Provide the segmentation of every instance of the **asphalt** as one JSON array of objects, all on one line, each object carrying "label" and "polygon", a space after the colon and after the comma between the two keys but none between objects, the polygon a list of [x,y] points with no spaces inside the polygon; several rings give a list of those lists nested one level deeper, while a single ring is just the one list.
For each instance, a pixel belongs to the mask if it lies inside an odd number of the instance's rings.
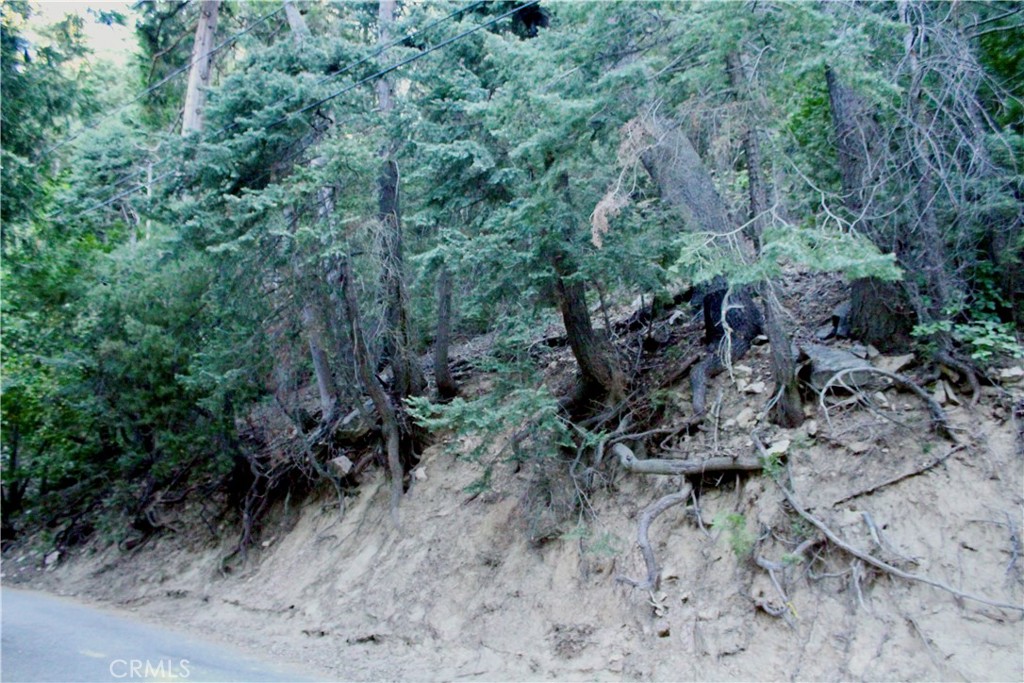
[{"label": "asphalt", "polygon": [[316,677],[276,662],[261,662],[239,651],[217,643],[214,637],[185,633],[142,622],[131,615],[85,605],[68,599],[30,591],[5,588],[0,593],[0,680],[4,683],[39,682],[47,683],[171,681],[222,682],[261,682],[316,681]]}]

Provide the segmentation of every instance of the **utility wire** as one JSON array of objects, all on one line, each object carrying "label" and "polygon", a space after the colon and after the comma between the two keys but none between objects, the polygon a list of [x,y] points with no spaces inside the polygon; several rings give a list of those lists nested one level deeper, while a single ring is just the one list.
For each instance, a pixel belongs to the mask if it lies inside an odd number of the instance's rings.
[{"label": "utility wire", "polygon": [[156,83],[143,91],[133,98],[107,114],[84,125],[82,129],[56,143],[42,152],[39,161],[43,160],[54,151],[77,139],[86,131],[94,129],[101,123],[110,119],[119,114],[129,107],[162,87],[182,73],[190,69],[194,64],[200,60],[214,55],[231,43],[249,32],[283,10],[283,6],[261,17],[242,30],[230,36],[205,54],[199,55],[186,64],[176,69]]},{"label": "utility wire", "polygon": [[[343,68],[328,75],[316,82],[313,86],[319,86],[381,55],[390,48],[415,38],[431,30],[442,23],[452,19],[459,14],[471,11],[477,7],[486,4],[487,0],[478,0],[464,7],[460,7],[441,18],[434,21],[423,27],[379,47],[372,53]],[[164,85],[176,76],[192,66],[194,61],[173,72],[166,77],[114,111],[90,124],[75,134],[44,151],[43,158],[59,147],[72,141],[89,129],[110,118]],[[210,51],[210,55],[221,49],[228,43],[243,35],[279,12],[284,8],[280,8],[259,19],[241,32],[227,39]],[[115,189],[129,180],[142,174],[147,169],[141,169],[123,177],[107,188],[109,190]],[[226,125],[211,134],[211,138],[219,135],[239,125],[237,121]],[[108,205],[109,200],[86,210],[88,212]],[[124,196],[122,192],[117,198]]]},{"label": "utility wire", "polygon": [[[442,18],[438,19],[419,29],[395,39],[384,45],[379,47],[368,55],[344,67],[325,76],[314,83],[312,87],[318,87],[342,75],[363,64],[375,59],[391,48],[413,39],[431,30],[442,23],[450,20],[462,13],[471,11],[477,7],[485,4],[491,0],[478,0],[466,6],[458,8]],[[211,134],[211,138],[236,127],[240,124],[236,121],[224,126]],[[270,124],[268,128],[278,125],[279,121],[275,121]],[[286,98],[285,102],[294,99],[294,95]]]},{"label": "utility wire", "polygon": [[353,83],[338,91],[320,99],[295,111],[289,113],[274,121],[265,128],[268,130],[293,117],[306,112],[340,96],[367,82],[379,78],[469,35],[498,22],[503,19],[528,7],[538,4],[541,0],[530,0],[530,1],[479,25],[473,27],[445,40],[438,44],[398,62],[393,65]]},{"label": "utility wire", "polygon": [[[306,106],[286,114],[265,126],[262,130],[268,130],[292,118],[324,104],[372,80],[377,79],[483,29],[487,28],[508,17],[526,8],[539,4],[540,0],[532,0],[489,20],[464,31],[433,46],[355,82]],[[124,191],[79,213],[79,215],[85,215],[108,205],[124,197],[146,188],[162,179],[174,174],[177,170],[171,170],[137,186]],[[405,41],[427,29],[425,28],[379,48],[378,55],[388,48]],[[460,11],[466,11],[476,5],[471,5],[449,15],[446,19],[450,18]],[[233,123],[215,132],[217,134],[237,125]],[[356,63],[363,63],[377,55],[372,55]],[[343,72],[336,72],[332,77],[338,75]],[[440,22],[434,22],[431,27]],[[343,70],[348,71],[352,66]]]}]

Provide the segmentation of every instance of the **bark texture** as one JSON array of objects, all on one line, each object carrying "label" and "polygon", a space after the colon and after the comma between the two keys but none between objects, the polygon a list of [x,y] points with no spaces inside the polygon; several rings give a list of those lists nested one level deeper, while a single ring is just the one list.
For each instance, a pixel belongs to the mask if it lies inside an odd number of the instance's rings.
[{"label": "bark texture", "polygon": [[[880,129],[862,100],[842,82],[830,67],[825,70],[844,204],[851,217],[853,228],[870,238],[878,246],[885,248],[866,214],[869,201],[869,194],[880,173],[874,166],[880,162],[882,150],[878,149],[884,138]],[[861,278],[853,282],[851,288],[850,330],[854,336],[884,351],[905,347],[911,340],[910,334],[914,323],[913,312],[901,284],[871,278]]]},{"label": "bark texture", "polygon": [[567,332],[568,341],[579,366],[582,378],[583,397],[604,396],[611,405],[620,402],[625,396],[626,379],[615,357],[615,349],[594,330],[586,300],[584,283],[559,270],[555,285],[558,304]]},{"label": "bark texture", "polygon": [[[742,239],[737,238],[724,203],[703,163],[688,137],[678,125],[655,116],[646,123],[648,133],[655,142],[641,157],[641,162],[658,186],[662,200],[682,211],[688,229],[701,231],[713,237],[715,247],[724,251],[735,250],[741,255],[750,249]],[[705,327],[705,339],[709,351],[706,358],[698,364],[691,376],[694,398],[694,411],[699,414],[704,411],[708,378],[723,370],[725,358],[738,359],[748,350],[754,338],[761,332],[763,321],[761,313],[746,289],[730,290],[724,278],[718,277],[698,290],[698,295],[702,295]]]},{"label": "bark texture", "polygon": [[[762,299],[765,311],[765,329],[771,349],[771,361],[776,397],[771,417],[774,422],[786,428],[794,428],[802,424],[804,417],[791,339],[782,322],[782,310],[771,290],[771,283],[766,282],[762,284]],[[763,232],[767,224],[767,217],[770,209],[768,187],[764,172],[758,131],[753,114],[749,109],[751,99],[741,54],[731,53],[728,58],[727,65],[734,94],[737,100],[748,105],[745,117],[747,123],[743,135],[743,146],[748,175],[750,218],[750,233],[756,250],[760,253]]]},{"label": "bark texture", "polygon": [[202,0],[192,53],[191,66],[186,92],[182,126],[182,135],[202,130],[207,90],[210,84],[212,69],[212,52],[219,11],[220,0]]},{"label": "bark texture", "polygon": [[382,422],[382,430],[385,440],[386,457],[392,480],[391,495],[391,508],[396,524],[398,523],[398,507],[404,488],[404,472],[401,460],[401,427],[396,407],[375,373],[373,364],[363,335],[359,303],[352,282],[352,274],[350,265],[347,258],[341,261],[341,283],[357,370],[362,384],[369,395]]},{"label": "bark texture", "polygon": [[284,9],[287,21],[295,43],[299,47],[311,34],[303,16],[292,0],[283,0]]},{"label": "bark texture", "polygon": [[434,348],[434,367],[438,396],[443,401],[447,401],[458,395],[458,387],[452,375],[449,363],[449,348],[451,340],[452,309],[452,280],[450,272],[446,267],[442,267],[438,275],[437,286],[437,324]]},{"label": "bark texture", "polygon": [[[383,360],[391,363],[394,379],[394,393],[401,398],[422,394],[425,388],[423,374],[412,348],[404,278],[404,262],[399,187],[400,178],[398,166],[393,157],[393,150],[387,146],[381,151],[382,167],[377,182],[381,236],[382,281],[385,294],[385,312],[386,334]],[[378,7],[378,45],[389,43],[395,11],[395,0],[380,0]],[[393,91],[390,79],[384,77],[377,80],[376,87],[379,110],[386,117],[393,109]]]}]

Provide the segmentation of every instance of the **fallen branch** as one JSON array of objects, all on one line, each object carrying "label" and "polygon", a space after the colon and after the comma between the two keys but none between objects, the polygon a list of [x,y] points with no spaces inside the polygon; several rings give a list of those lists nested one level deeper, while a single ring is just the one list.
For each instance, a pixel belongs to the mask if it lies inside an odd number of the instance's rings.
[{"label": "fallen branch", "polygon": [[764,467],[761,459],[753,457],[713,457],[705,459],[649,459],[643,460],[637,459],[631,450],[623,444],[614,444],[611,450],[617,456],[622,467],[631,473],[674,476],[683,475],[698,475],[710,472],[747,471],[760,471]]},{"label": "fallen branch", "polygon": [[649,537],[649,528],[656,517],[671,507],[687,501],[693,489],[689,483],[685,482],[679,491],[665,496],[655,502],[644,509],[639,520],[637,542],[643,555],[647,569],[647,578],[643,581],[637,581],[621,575],[615,578],[617,582],[624,583],[643,590],[656,590],[659,580],[659,571]]},{"label": "fallen branch", "polygon": [[841,380],[843,376],[853,373],[860,373],[875,374],[887,378],[918,396],[926,405],[937,432],[952,441],[956,442],[944,410],[925,390],[909,379],[901,375],[867,365],[847,368],[838,371],[828,380],[819,392],[819,402],[823,410],[828,411],[825,402],[825,395],[831,387]]}]

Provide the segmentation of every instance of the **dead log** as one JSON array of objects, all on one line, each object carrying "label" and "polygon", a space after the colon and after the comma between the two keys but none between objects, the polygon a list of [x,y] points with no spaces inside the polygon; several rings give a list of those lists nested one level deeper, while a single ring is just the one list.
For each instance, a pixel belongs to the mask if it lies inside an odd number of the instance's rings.
[{"label": "dead log", "polygon": [[763,463],[759,458],[753,457],[734,458],[730,457],[713,457],[705,459],[637,459],[630,448],[622,444],[614,444],[611,449],[614,455],[618,457],[620,465],[629,472],[637,474],[676,476],[685,476],[698,475],[713,472],[742,472],[759,471],[763,469]]}]

